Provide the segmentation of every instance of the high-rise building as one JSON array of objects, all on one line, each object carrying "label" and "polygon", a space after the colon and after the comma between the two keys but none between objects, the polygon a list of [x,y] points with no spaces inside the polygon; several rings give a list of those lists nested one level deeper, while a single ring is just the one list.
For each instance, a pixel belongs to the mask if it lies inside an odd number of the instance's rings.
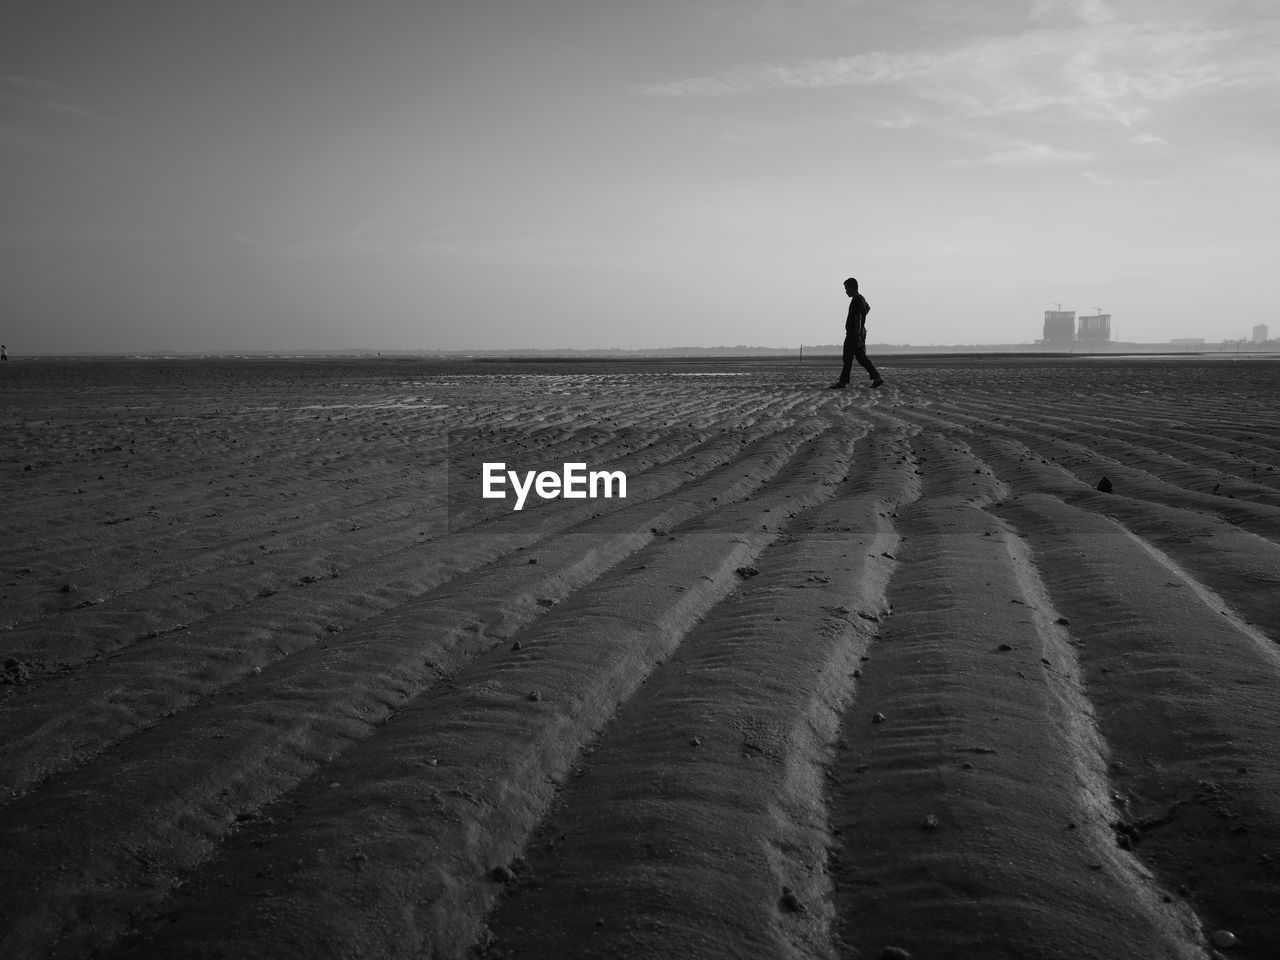
[{"label": "high-rise building", "polygon": [[1111,314],[1100,314],[1080,317],[1077,335],[1078,340],[1084,342],[1106,342],[1110,340],[1110,326]]},{"label": "high-rise building", "polygon": [[1253,343],[1264,343],[1268,338],[1268,328],[1266,324],[1258,324],[1253,327],[1252,336]]},{"label": "high-rise building", "polygon": [[1043,340],[1047,343],[1069,343],[1075,341],[1075,311],[1045,311]]}]

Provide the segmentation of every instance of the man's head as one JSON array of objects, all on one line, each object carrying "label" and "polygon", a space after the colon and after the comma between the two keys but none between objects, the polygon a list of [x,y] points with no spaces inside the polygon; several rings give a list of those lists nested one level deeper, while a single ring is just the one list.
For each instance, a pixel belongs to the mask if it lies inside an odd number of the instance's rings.
[{"label": "man's head", "polygon": [[858,282],[856,279],[851,277],[844,281],[844,288],[847,294],[851,297],[859,293]]}]

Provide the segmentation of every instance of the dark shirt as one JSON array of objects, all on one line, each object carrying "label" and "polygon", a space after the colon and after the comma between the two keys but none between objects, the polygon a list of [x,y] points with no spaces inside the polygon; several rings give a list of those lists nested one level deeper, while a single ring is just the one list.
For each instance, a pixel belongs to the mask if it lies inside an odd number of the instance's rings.
[{"label": "dark shirt", "polygon": [[848,316],[846,322],[846,333],[865,336],[865,328],[866,316],[869,311],[869,304],[861,294],[855,294],[850,300]]}]

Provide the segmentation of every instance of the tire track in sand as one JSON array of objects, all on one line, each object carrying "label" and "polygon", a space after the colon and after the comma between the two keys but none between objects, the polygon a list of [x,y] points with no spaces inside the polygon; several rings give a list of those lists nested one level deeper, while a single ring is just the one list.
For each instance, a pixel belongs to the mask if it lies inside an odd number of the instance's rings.
[{"label": "tire track in sand", "polygon": [[[262,515],[264,504],[242,514],[238,524],[256,532],[218,535],[216,549],[193,543],[202,539],[197,530],[184,529],[184,542],[157,546],[161,558],[140,572],[107,566],[88,579],[77,579],[74,594],[65,594],[64,607],[28,612],[28,620],[11,620],[0,655],[55,664],[58,671],[111,653],[135,641],[178,630],[299,586],[305,578],[331,577],[381,561],[393,563],[398,553],[416,548],[424,536],[441,537],[446,527],[445,453],[443,447],[418,464],[419,479],[376,483],[383,501],[375,507],[354,509],[334,518],[327,498],[321,498],[319,517],[295,524],[271,525]],[[612,430],[606,434],[595,432],[588,443],[572,435],[537,451],[547,463],[563,456],[592,457],[619,469],[640,472],[656,463],[680,455],[708,437],[700,432],[673,437],[639,450],[636,437]],[[484,518],[476,507],[454,509],[448,525],[456,530]],[[307,485],[307,476],[289,478],[287,490],[295,495]],[[759,439],[760,431],[748,429],[747,440]]]},{"label": "tire track in sand", "polygon": [[[962,418],[985,429],[997,421],[1001,430],[1031,436],[1051,435],[1070,442],[1079,449],[1099,452],[1128,465],[1138,464],[1149,475],[1187,489],[1209,490],[1217,481],[1237,481],[1240,491],[1260,494],[1260,500],[1278,506],[1275,468],[1276,450],[1260,443],[1257,434],[1248,442],[1218,438],[1197,431],[1181,423],[1163,423],[1148,410],[1098,412],[1096,406],[1055,404],[1049,409],[1041,403],[1032,418],[1027,416],[1026,405],[987,404],[984,411],[981,399],[961,400],[947,408]],[[1226,410],[1216,412],[1219,425],[1232,415]]]},{"label": "tire track in sand", "polygon": [[1049,461],[1050,452],[1028,435],[1017,441],[1003,436],[985,436],[933,416],[927,421],[984,458],[987,466],[1017,488],[1049,493],[1064,502],[1114,519],[1170,555],[1239,611],[1244,618],[1272,636],[1280,639],[1280,611],[1270,595],[1280,581],[1280,545],[1275,537],[1280,516],[1276,508],[1185,490],[1136,471],[1112,465],[1102,468],[1116,481],[1112,493],[1102,494],[1093,487],[1100,471],[1082,469],[1078,462]]},{"label": "tire track in sand", "polygon": [[[23,496],[27,511],[10,517],[18,528],[25,516],[37,534],[22,576],[51,583],[43,597],[33,589],[19,597],[36,605],[12,604],[10,623],[32,616],[61,614],[82,598],[133,603],[138,636],[207,614],[221,580],[278,588],[261,566],[250,572],[235,567],[250,561],[286,564],[286,579],[307,574],[311,555],[326,547],[340,556],[377,532],[357,529],[407,511],[389,496],[421,501],[430,493],[419,483],[440,460],[446,425],[483,452],[485,435],[492,452],[590,455],[608,461],[661,434],[664,440],[710,433],[688,427],[689,418],[715,412],[722,428],[754,422],[757,405],[726,400],[708,405],[688,395],[649,396],[633,382],[611,393],[586,392],[568,402],[536,392],[514,411],[497,401],[451,408],[447,420],[432,407],[397,417],[395,397],[354,404],[360,416],[317,423],[304,414],[309,407],[286,407],[268,418],[242,397],[229,409],[187,418],[181,423],[117,421],[130,413],[108,406],[85,418],[67,415],[33,436],[46,455],[36,467],[49,478]],[[120,594],[178,584],[188,600],[177,597],[158,606],[176,608],[168,623],[143,617],[168,597],[125,598]],[[81,448],[91,441],[108,478],[103,482],[76,481]],[[40,494],[59,481],[90,488],[55,501]],[[186,578],[208,574],[215,591],[206,598],[201,583]],[[176,449],[171,471],[156,470],[156,461]],[[59,595],[57,585],[69,581],[78,586],[72,595]],[[410,518],[406,526],[422,530],[430,516]],[[101,606],[85,616],[90,624],[107,614]],[[77,629],[74,620],[57,624],[60,632]],[[390,544],[397,531],[383,527]]]},{"label": "tire track in sand", "polygon": [[[685,463],[671,481],[675,490],[662,499],[638,502],[538,543],[535,558],[523,553],[475,572],[329,643],[291,657],[259,675],[252,674],[214,698],[108,750],[94,762],[5,807],[0,839],[14,856],[0,863],[0,882],[15,891],[12,902],[24,904],[2,943],[27,947],[56,932],[59,926],[91,920],[100,939],[122,924],[124,911],[147,910],[245,816],[290,788],[319,765],[375,731],[394,711],[498,644],[667,529],[756,491],[781,468],[797,469],[791,458],[806,439],[822,432],[823,424],[815,419],[742,454],[700,480],[684,483]],[[61,740],[48,732],[21,745],[46,762]],[[52,842],[39,831],[48,818],[72,825]],[[58,864],[32,880],[36,849]],[[118,891],[111,903],[96,893],[105,884]],[[65,728],[73,735],[85,727],[84,719]]]},{"label": "tire track in sand", "polygon": [[[21,698],[0,699],[0,733],[8,747],[0,767],[0,785],[12,796],[58,771],[82,763],[121,737],[170,716],[229,684],[320,643],[336,623],[352,629],[369,617],[420,600],[436,586],[571,527],[597,513],[628,510],[619,499],[602,505],[561,501],[525,515],[512,514],[365,565],[325,584],[322,601],[312,601],[306,590],[274,596],[196,623],[190,628],[132,644],[113,655],[24,690]],[[620,462],[624,468],[650,467],[634,475],[629,503],[658,500],[704,473],[724,468],[769,471],[795,446],[794,436],[768,438],[764,428],[714,442],[654,467],[649,452]],[[815,425],[796,427],[795,436],[810,435]],[[682,453],[682,447],[657,452]]]},{"label": "tire track in sand", "polygon": [[777,478],[749,501],[728,505],[640,551],[628,568],[611,572],[571,596],[517,635],[521,648],[497,648],[398,712],[392,722],[301,786],[261,830],[250,828],[174,903],[175,919],[152,926],[145,944],[130,945],[128,956],[168,956],[214,948],[226,956],[346,956],[356,953],[392,957],[459,956],[473,943],[498,887],[487,873],[516,857],[578,753],[658,662],[668,657],[694,622],[741,580],[735,569],[754,560],[789,522],[789,515],[831,497],[846,468],[855,437],[843,429],[811,441]]},{"label": "tire track in sand", "polygon": [[1018,525],[1036,553],[1055,603],[1071,621],[1100,728],[1110,746],[1117,804],[1111,816],[1118,843],[1130,848],[1164,880],[1192,903],[1210,930],[1227,929],[1240,939],[1232,955],[1261,958],[1280,956],[1280,813],[1274,799],[1280,795],[1280,760],[1275,749],[1275,733],[1280,727],[1280,667],[1273,639],[1245,623],[1216,594],[1169,557],[1116,522],[1037,492],[1001,504],[998,512]]},{"label": "tire track in sand", "polygon": [[830,893],[824,868],[829,841],[822,785],[842,704],[851,694],[860,660],[885,609],[883,595],[897,541],[890,514],[916,495],[915,478],[897,454],[905,446],[901,431],[880,427],[854,451],[854,465],[834,498],[801,514],[755,563],[760,572],[710,611],[599,734],[530,841],[517,878],[488,920],[486,957],[721,956],[774,958],[829,955]]},{"label": "tire track in sand", "polygon": [[988,512],[1008,491],[976,460],[936,434],[918,443],[925,488],[921,499],[900,511],[900,564],[888,590],[894,613],[875,646],[843,728],[845,741],[832,790],[833,822],[844,842],[834,859],[839,937],[858,956],[874,956],[892,946],[921,957],[1045,958],[1206,957],[1196,923],[1135,861],[1116,846],[1108,814],[1105,749],[1093,728],[1073,647],[1017,530]]}]

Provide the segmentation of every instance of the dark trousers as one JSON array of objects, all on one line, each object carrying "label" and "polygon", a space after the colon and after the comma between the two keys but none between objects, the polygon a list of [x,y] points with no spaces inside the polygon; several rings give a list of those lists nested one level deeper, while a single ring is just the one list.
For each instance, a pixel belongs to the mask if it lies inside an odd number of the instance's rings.
[{"label": "dark trousers", "polygon": [[850,378],[852,363],[855,359],[865,369],[872,379],[878,379],[879,375],[874,365],[868,357],[865,350],[865,334],[860,336],[854,333],[847,333],[843,344],[843,362],[839,382],[848,383]]}]

